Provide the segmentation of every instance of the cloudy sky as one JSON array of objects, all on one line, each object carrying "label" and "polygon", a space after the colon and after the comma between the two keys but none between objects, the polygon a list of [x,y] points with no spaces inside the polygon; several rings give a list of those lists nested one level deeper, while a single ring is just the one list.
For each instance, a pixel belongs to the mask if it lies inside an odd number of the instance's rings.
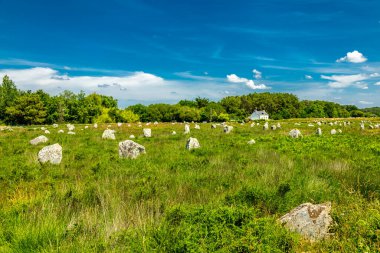
[{"label": "cloudy sky", "polygon": [[168,0],[116,0],[100,1],[71,0],[63,1],[33,0],[0,0],[1,11],[0,22],[0,76],[9,75],[20,89],[30,90],[43,89],[52,94],[57,94],[64,90],[95,92],[113,96],[118,99],[121,106],[138,103],[146,104],[159,102],[174,103],[181,99],[191,99],[199,96],[217,100],[225,96],[245,94],[256,92],[290,92],[302,99],[320,99],[346,104],[355,104],[361,107],[380,106],[380,1],[376,0],[224,0],[190,0],[186,1]]}]

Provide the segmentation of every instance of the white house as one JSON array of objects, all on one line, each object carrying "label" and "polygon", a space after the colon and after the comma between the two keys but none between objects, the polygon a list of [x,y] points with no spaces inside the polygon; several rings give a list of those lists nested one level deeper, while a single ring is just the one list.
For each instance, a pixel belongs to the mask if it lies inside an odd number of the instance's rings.
[{"label": "white house", "polygon": [[268,120],[269,118],[269,114],[264,111],[266,110],[260,111],[255,110],[249,118],[249,119],[254,120]]}]

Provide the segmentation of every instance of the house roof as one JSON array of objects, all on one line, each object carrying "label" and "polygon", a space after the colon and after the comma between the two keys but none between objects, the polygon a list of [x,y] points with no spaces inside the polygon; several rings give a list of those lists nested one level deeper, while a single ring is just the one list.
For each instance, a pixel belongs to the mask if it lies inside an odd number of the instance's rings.
[{"label": "house roof", "polygon": [[260,111],[256,111],[256,110],[251,114],[254,115],[267,115],[269,114],[264,111],[266,110]]}]

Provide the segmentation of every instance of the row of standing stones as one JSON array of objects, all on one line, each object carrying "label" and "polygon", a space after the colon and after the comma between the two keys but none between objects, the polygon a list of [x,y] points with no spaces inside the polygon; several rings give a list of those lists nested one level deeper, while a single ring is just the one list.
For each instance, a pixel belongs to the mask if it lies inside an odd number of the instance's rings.
[{"label": "row of standing stones", "polygon": [[[279,221],[290,230],[297,232],[307,239],[312,241],[326,238],[330,236],[329,230],[332,220],[330,215],[331,207],[331,203],[316,204],[305,203],[295,208],[280,218]],[[136,159],[140,155],[146,153],[145,147],[131,140],[126,140],[119,143],[119,156],[122,158]],[[62,147],[57,143],[41,149],[38,154],[38,160],[43,163],[49,162],[53,164],[59,164],[62,159]],[[190,150],[200,148],[199,141],[195,138],[190,137],[187,141],[186,145],[186,149]],[[102,134],[102,139],[108,139],[115,140],[115,130],[107,129]],[[222,125],[224,133],[228,134],[233,131],[233,127],[225,124],[212,124],[210,128],[216,129],[218,125]],[[30,141],[30,144],[35,145],[47,142],[48,138],[42,135]],[[303,137],[299,129],[292,129],[289,133],[289,137],[296,138]],[[143,128],[143,135],[148,138],[152,136],[152,131],[148,128]],[[68,134],[74,134],[74,125],[68,124],[67,127],[69,131]],[[185,124],[184,134],[190,134],[190,125]],[[275,130],[282,127],[279,122],[277,125],[272,125],[270,130]],[[340,129],[336,130],[332,129],[330,134],[342,133]],[[267,121],[263,126],[264,131],[270,129]],[[322,129],[317,127],[316,134],[322,136]],[[376,126],[369,125],[371,129],[380,127],[378,123]],[[254,144],[256,140],[250,140],[247,144]],[[364,123],[362,122],[359,127],[364,130]],[[195,129],[200,129],[199,125],[195,124]],[[317,126],[321,126],[321,122],[317,122]],[[42,128],[48,135],[48,130]],[[257,125],[252,122],[251,127]],[[55,123],[53,127],[59,127]],[[99,127],[95,123],[94,128]],[[173,130],[172,135],[177,134]],[[135,138],[132,134],[129,138]],[[309,124],[310,128],[315,125]],[[122,123],[118,123],[119,128]],[[345,121],[344,126],[347,125]],[[158,124],[156,121],[154,124]]]}]

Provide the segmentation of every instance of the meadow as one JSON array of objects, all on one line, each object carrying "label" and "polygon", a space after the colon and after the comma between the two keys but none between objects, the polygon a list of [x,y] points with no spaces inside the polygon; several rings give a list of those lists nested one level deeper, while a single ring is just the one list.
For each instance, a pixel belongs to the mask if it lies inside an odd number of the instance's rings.
[{"label": "meadow", "polygon": [[[341,122],[335,125],[322,124],[323,136],[316,136],[315,131],[318,126],[310,127],[309,123],[317,120],[295,119],[280,121],[271,121],[270,125],[280,122],[282,127],[275,130],[263,130],[262,125],[252,127],[248,124],[230,123],[235,127],[230,134],[224,134],[221,125],[213,130],[208,122],[200,124],[201,130],[195,129],[192,123],[190,135],[183,135],[184,124],[158,123],[140,127],[136,124],[118,126],[113,123],[111,129],[116,130],[116,140],[103,140],[101,136],[108,124],[102,124],[96,129],[89,125],[89,129],[84,129],[84,125],[76,125],[76,135],[68,135],[66,126],[62,124],[57,128],[45,126],[52,133],[45,135],[39,126],[14,127],[12,131],[0,131],[0,252],[306,252],[380,252],[380,129],[370,129],[367,121],[365,130],[360,130],[360,120],[350,119],[322,119],[326,122]],[[278,222],[278,218],[304,202],[321,203],[328,201],[332,203],[332,217],[334,222],[330,229],[330,238],[312,243],[295,233],[290,232]],[[131,134],[137,136],[134,141],[146,147],[146,154],[134,159],[119,159],[118,142],[128,139]],[[37,153],[43,146],[58,143],[63,147],[63,159],[60,165],[40,164],[37,159]],[[199,139],[201,148],[189,151],[185,149],[186,141],[190,136]],[[28,141],[42,134],[49,138],[48,143],[31,146]],[[292,128],[299,128],[304,138],[292,139],[287,135]],[[152,128],[152,137],[145,139],[142,135],[142,127]],[[342,129],[342,133],[334,135],[329,134],[332,128]],[[352,121],[351,125],[339,126],[343,120]],[[250,139],[255,139],[256,144],[248,145]],[[56,133],[60,129],[64,129],[66,133]],[[379,123],[377,118],[368,120]],[[173,129],[178,134],[172,135]]]}]

